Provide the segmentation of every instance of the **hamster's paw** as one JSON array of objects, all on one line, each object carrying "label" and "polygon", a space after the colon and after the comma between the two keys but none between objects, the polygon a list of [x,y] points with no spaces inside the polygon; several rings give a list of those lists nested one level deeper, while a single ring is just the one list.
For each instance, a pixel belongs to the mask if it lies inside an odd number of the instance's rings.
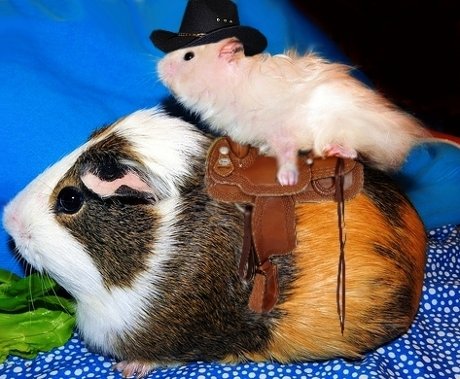
[{"label": "hamster's paw", "polygon": [[355,159],[357,158],[357,151],[353,149],[344,147],[344,146],[337,144],[329,144],[324,148],[323,153],[326,157],[332,157],[332,156],[344,158]]},{"label": "hamster's paw", "polygon": [[278,170],[277,174],[277,178],[279,182],[282,186],[293,185],[297,184],[299,175],[299,173],[296,165],[289,162],[281,165]]},{"label": "hamster's paw", "polygon": [[153,369],[157,367],[157,365],[153,363],[150,363],[138,361],[134,361],[130,362],[126,361],[122,361],[114,365],[114,369],[122,374],[123,378],[136,378],[140,379],[148,375]]}]

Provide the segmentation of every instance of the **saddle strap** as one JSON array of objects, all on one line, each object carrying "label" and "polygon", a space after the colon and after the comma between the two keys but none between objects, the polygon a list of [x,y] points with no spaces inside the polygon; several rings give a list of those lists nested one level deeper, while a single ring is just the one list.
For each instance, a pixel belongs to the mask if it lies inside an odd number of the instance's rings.
[{"label": "saddle strap", "polygon": [[344,331],[345,317],[345,243],[346,239],[345,232],[345,211],[344,188],[344,165],[342,159],[338,159],[337,162],[335,172],[335,200],[337,203],[338,229],[339,241],[339,258],[336,295],[337,299],[337,308],[342,336]]},{"label": "saddle strap", "polygon": [[261,264],[271,256],[288,254],[293,251],[296,246],[296,231],[295,202],[292,196],[273,197],[271,196],[265,197],[256,197],[253,209],[252,222],[252,233],[255,249],[258,254]]},{"label": "saddle strap", "polygon": [[258,267],[253,284],[253,289],[250,296],[248,305],[251,310],[260,313],[266,313],[273,309],[277,302],[279,296],[278,273],[277,265],[275,265],[268,259]]},{"label": "saddle strap", "polygon": [[252,205],[246,205],[244,212],[244,226],[243,243],[241,255],[238,269],[238,273],[240,278],[247,281],[251,281],[254,277],[256,273],[256,267],[260,265],[254,246],[252,238],[251,222],[252,216]]},{"label": "saddle strap", "polygon": [[278,270],[276,265],[272,263],[271,257],[287,254],[293,251],[296,246],[296,226],[294,214],[295,202],[291,195],[285,197],[257,197],[254,206],[246,205],[244,213],[244,231],[242,252],[238,269],[239,277],[250,282],[254,278],[253,287],[249,302],[250,309],[261,313],[269,312],[277,303],[279,294],[278,281]]},{"label": "saddle strap", "polygon": [[[245,206],[244,219],[244,231],[243,246],[238,271],[241,278],[248,281],[254,280],[249,302],[250,309],[260,313],[269,312],[276,305],[279,296],[278,267],[271,261],[271,257],[290,253],[296,247],[295,218],[291,216],[295,211],[295,201],[291,195],[283,197],[260,197],[256,198],[254,207],[250,205]],[[344,331],[345,315],[345,211],[344,186],[344,161],[338,158],[335,170],[335,200],[337,204],[339,251],[339,258],[336,295],[337,301],[337,309],[342,335]],[[258,230],[265,230],[264,234]]]}]

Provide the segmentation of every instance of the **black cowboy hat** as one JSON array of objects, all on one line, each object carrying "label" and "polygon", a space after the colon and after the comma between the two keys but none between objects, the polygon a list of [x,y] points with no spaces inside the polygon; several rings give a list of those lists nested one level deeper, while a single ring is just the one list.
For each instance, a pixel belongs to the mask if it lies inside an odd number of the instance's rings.
[{"label": "black cowboy hat", "polygon": [[164,30],[155,30],[151,33],[150,38],[154,45],[164,52],[168,53],[175,50],[183,48],[217,42],[223,39],[231,37],[236,37],[243,43],[246,56],[254,55],[263,51],[267,45],[267,41],[264,35],[256,29],[248,26],[241,26],[239,23],[238,11],[236,5],[230,0],[189,0],[186,7],[179,32],[176,33]]}]

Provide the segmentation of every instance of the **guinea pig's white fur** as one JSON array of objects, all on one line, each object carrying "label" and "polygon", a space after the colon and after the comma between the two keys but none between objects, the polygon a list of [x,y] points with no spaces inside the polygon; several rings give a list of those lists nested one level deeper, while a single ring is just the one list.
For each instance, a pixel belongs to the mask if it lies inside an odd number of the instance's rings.
[{"label": "guinea pig's white fur", "polygon": [[337,208],[336,202],[300,203],[296,206],[296,234],[298,245],[290,254],[273,257],[279,277],[279,300],[272,311],[261,313],[252,311],[248,304],[254,282],[240,279],[237,270],[243,243],[244,217],[238,205],[213,200],[208,194],[204,181],[206,155],[212,140],[192,125],[180,119],[168,116],[157,108],[136,112],[94,133],[88,142],[48,169],[25,188],[4,208],[3,225],[14,240],[18,253],[38,270],[49,274],[76,299],[78,329],[89,348],[111,356],[121,362],[116,366],[126,376],[143,375],[155,367],[199,360],[231,362],[276,360],[286,362],[342,357],[355,359],[407,331],[417,311],[423,280],[426,238],[422,222],[407,199],[385,174],[365,167],[363,190],[347,202],[345,216],[347,237],[346,252],[347,265],[346,320],[343,335],[338,322],[336,303],[338,249]]},{"label": "guinea pig's white fur", "polygon": [[369,164],[384,170],[395,170],[402,164],[410,148],[422,137],[427,137],[428,133],[415,118],[397,108],[378,93],[351,76],[347,66],[329,62],[312,53],[301,57],[292,51],[282,55],[259,54],[248,58],[244,54],[242,44],[232,37],[215,43],[180,49],[167,54],[157,65],[159,78],[185,107],[198,114],[214,130],[228,135],[237,142],[263,147],[277,157],[279,167],[278,178],[282,184],[293,184],[296,180],[296,162],[298,149],[311,150],[318,156],[336,155],[354,159],[359,152]]},{"label": "guinea pig's white fur", "polygon": [[[154,280],[162,275],[162,262],[168,255],[174,234],[174,222],[177,212],[181,205],[178,201],[178,189],[184,179],[193,174],[192,157],[204,154],[204,138],[189,124],[179,119],[166,116],[158,108],[134,113],[111,126],[109,131],[102,132],[51,167],[33,181],[6,206],[3,218],[4,227],[14,239],[18,252],[35,268],[41,272],[45,270],[63,286],[78,301],[77,314],[78,327],[87,342],[102,352],[108,354],[112,353],[114,338],[141,323],[147,310],[145,306],[156,298]],[[149,256],[148,270],[137,276],[130,287],[107,286],[88,254],[84,254],[86,247],[75,239],[67,228],[56,221],[49,200],[57,184],[83,153],[105,138],[108,132],[126,137],[134,144],[142,162],[146,163],[153,179],[151,185],[155,190],[154,197],[166,199],[156,205],[162,221],[158,231],[159,239],[156,245],[154,255]],[[158,181],[153,178],[163,178]]]}]

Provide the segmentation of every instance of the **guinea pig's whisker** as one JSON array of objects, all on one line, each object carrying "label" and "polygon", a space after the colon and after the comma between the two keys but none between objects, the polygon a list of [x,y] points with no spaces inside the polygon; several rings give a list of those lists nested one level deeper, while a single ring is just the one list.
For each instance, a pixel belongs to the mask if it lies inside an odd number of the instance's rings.
[{"label": "guinea pig's whisker", "polygon": [[[10,239],[7,243],[14,257],[21,267],[22,265],[26,266],[27,265],[27,261],[22,257],[18,248],[14,243],[12,239]],[[7,264],[3,268],[9,271],[13,272],[14,268],[13,261],[4,262]]]},{"label": "guinea pig's whisker", "polygon": [[[35,300],[33,296],[32,282],[30,280],[29,283],[29,289],[28,287],[29,295],[29,301],[28,303],[29,311],[33,311],[35,310],[35,306],[34,302]],[[28,271],[27,276],[29,276],[33,274],[33,270],[32,266],[28,266]]]},{"label": "guinea pig's whisker", "polygon": [[[51,287],[53,288],[51,290],[57,301],[57,302],[62,310],[64,312],[69,315],[71,315],[67,307],[61,302],[61,298],[57,291],[55,287]],[[50,279],[51,281],[51,278],[47,275]]]}]

